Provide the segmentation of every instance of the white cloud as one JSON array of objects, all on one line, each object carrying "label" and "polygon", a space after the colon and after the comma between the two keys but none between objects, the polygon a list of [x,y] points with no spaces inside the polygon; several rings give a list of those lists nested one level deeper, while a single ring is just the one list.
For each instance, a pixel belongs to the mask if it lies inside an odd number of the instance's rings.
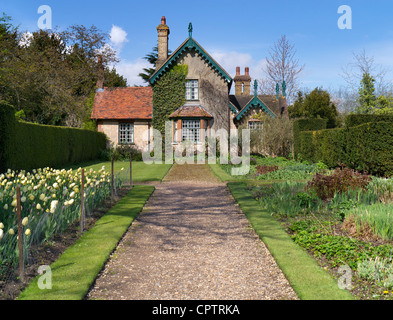
[{"label": "white cloud", "polygon": [[[255,79],[259,80],[264,78],[263,69],[266,64],[266,59],[256,60],[249,54],[233,51],[228,52],[221,50],[214,50],[214,49],[210,51],[211,56],[233,77],[236,75],[236,67],[240,67],[240,74],[243,75],[245,74],[245,67],[249,67],[249,74],[254,81]],[[232,86],[231,94],[234,90],[234,86]]]},{"label": "white cloud", "polygon": [[210,53],[213,58],[230,74],[234,76],[236,72],[236,66],[243,68],[244,73],[244,67],[249,67],[254,61],[250,54],[244,53],[234,52],[236,51],[227,52],[220,50],[211,50]]},{"label": "white cloud", "polygon": [[122,29],[121,27],[114,25],[112,25],[112,28],[110,32],[110,39],[111,41],[116,47],[121,48],[124,43],[128,42],[127,36],[127,32]]},{"label": "white cloud", "polygon": [[150,68],[151,66],[152,65],[142,58],[139,58],[135,60],[130,62],[126,60],[121,60],[116,66],[116,70],[118,73],[126,78],[129,86],[141,85],[145,86],[147,85],[143,80],[142,78],[137,75],[140,75],[138,74],[143,72],[143,68]]}]

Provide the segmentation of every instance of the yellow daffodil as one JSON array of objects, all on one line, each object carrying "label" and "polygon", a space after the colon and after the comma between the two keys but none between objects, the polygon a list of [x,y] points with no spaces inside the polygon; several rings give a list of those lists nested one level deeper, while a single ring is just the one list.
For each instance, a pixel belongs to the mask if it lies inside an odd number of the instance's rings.
[{"label": "yellow daffodil", "polygon": [[28,217],[25,217],[22,221],[22,225],[25,226],[27,225],[29,220]]},{"label": "yellow daffodil", "polygon": [[11,229],[13,228],[9,229],[8,233],[11,235],[14,235],[15,233],[13,229]]},{"label": "yellow daffodil", "polygon": [[29,236],[31,234],[31,230],[30,229],[26,229],[25,234],[27,236]]}]

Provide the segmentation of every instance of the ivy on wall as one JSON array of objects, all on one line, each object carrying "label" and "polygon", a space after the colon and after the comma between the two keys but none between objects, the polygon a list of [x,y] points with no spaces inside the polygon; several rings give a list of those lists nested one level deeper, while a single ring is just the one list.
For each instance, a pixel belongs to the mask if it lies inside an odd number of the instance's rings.
[{"label": "ivy on wall", "polygon": [[169,116],[180,107],[184,105],[186,101],[185,98],[185,87],[186,77],[188,73],[188,65],[177,65],[159,79],[153,87],[153,118],[152,123],[154,128],[160,131],[164,136],[165,130],[165,121],[169,121]]}]

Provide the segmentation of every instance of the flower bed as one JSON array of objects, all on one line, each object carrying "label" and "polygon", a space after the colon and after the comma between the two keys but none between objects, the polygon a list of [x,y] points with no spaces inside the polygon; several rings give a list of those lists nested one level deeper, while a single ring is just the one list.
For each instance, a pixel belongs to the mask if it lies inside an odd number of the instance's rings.
[{"label": "flower bed", "polygon": [[377,178],[359,174],[348,169],[337,169],[328,177],[317,176],[309,183],[298,183],[294,182],[276,183],[270,186],[264,185],[249,185],[249,189],[260,204],[262,208],[277,218],[291,237],[293,241],[306,250],[327,270],[338,278],[342,275],[339,271],[339,267],[347,266],[351,269],[352,283],[351,293],[361,299],[393,299],[393,220],[391,216],[393,193],[393,180]]},{"label": "flower bed", "polygon": [[[49,168],[26,171],[15,172],[10,170],[0,176],[0,281],[4,282],[18,263],[17,239],[16,188],[20,185],[22,214],[24,261],[28,261],[30,247],[34,244],[39,245],[48,240],[55,234],[63,233],[71,223],[79,219],[81,212],[81,168],[75,171],[71,170],[57,170]],[[111,183],[110,174],[105,172],[104,167],[97,171],[91,170],[85,172],[84,189],[84,207],[87,213],[97,207],[111,192]],[[115,178],[115,188],[120,187],[121,181]]]}]

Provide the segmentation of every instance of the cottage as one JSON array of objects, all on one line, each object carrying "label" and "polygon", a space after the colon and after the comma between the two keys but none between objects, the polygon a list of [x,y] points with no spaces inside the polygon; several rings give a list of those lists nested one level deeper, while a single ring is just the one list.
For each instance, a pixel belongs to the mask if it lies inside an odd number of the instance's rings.
[{"label": "cottage", "polygon": [[[174,145],[184,141],[190,141],[198,145],[211,135],[212,130],[217,131],[224,128],[228,133],[243,124],[252,129],[258,129],[261,125],[260,121],[252,116],[256,113],[264,112],[273,118],[287,113],[287,107],[285,95],[285,84],[283,88],[283,95],[279,94],[278,87],[276,95],[257,95],[257,82],[253,84],[255,92],[251,93],[252,81],[248,68],[245,68],[245,75],[240,75],[240,67],[236,67],[236,74],[233,79],[202,47],[192,36],[193,31],[192,24],[189,25],[189,37],[168,57],[168,42],[170,30],[166,23],[166,19],[162,16],[161,23],[157,28],[158,34],[158,58],[156,64],[156,70],[150,79],[151,86],[155,85],[163,75],[177,65],[187,65],[188,73],[186,77],[185,99],[186,103],[173,112],[168,118],[173,124],[173,133],[172,140]],[[91,118],[97,120],[98,130],[105,133],[115,145],[120,144],[132,144],[141,149],[145,147],[151,140],[152,134],[153,92],[150,87],[104,88],[100,87],[96,94]],[[235,86],[235,95],[230,94],[233,82]]]}]

